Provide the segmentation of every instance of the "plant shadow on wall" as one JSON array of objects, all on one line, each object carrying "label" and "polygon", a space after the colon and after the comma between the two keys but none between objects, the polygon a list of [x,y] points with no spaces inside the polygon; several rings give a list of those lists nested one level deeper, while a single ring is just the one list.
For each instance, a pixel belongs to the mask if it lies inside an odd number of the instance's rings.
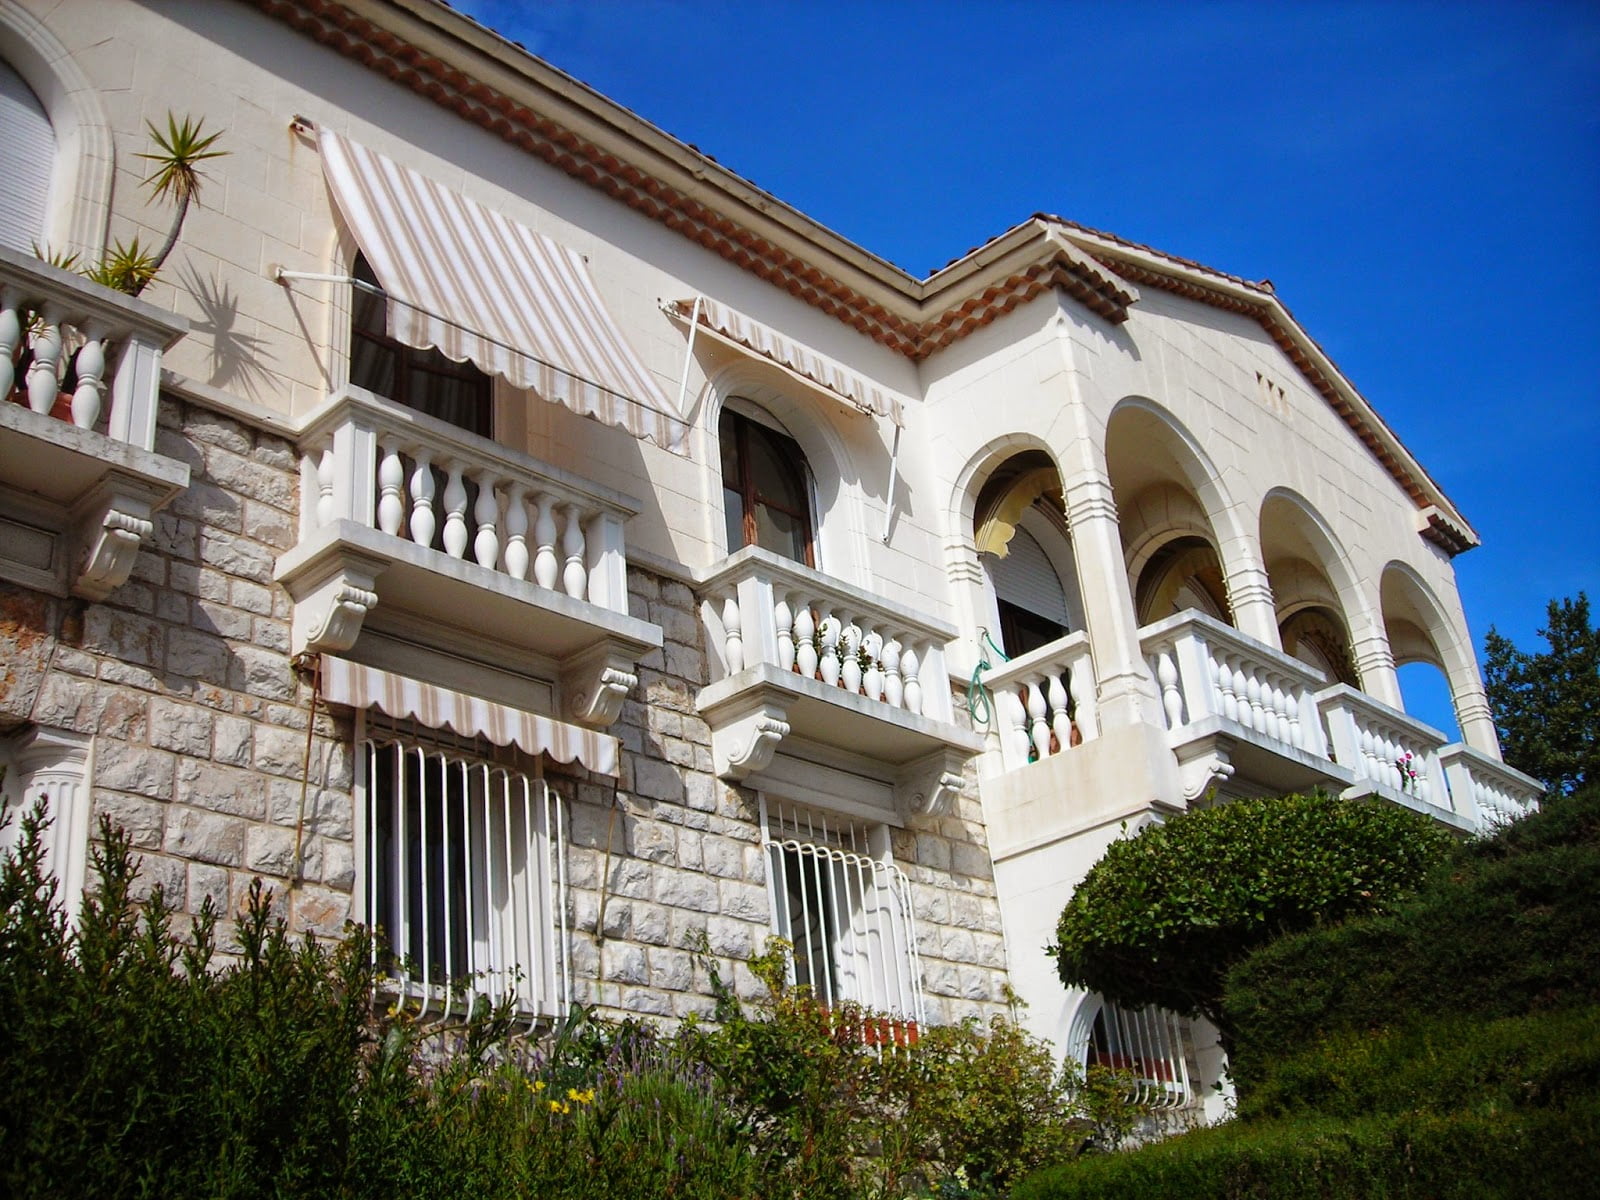
[{"label": "plant shadow on wall", "polygon": [[191,264],[185,274],[184,284],[200,310],[200,318],[191,322],[191,331],[209,340],[211,346],[209,383],[215,387],[239,389],[255,397],[274,378],[264,352],[265,340],[240,329],[237,297],[224,281],[205,279]]},{"label": "plant shadow on wall", "polygon": [[785,951],[777,946],[750,965],[772,991],[747,1009],[717,983],[720,1023],[664,1032],[644,1023],[605,1021],[580,1008],[536,1039],[512,1037],[512,1005],[479,1001],[465,1023],[428,1025],[411,1008],[387,1004],[374,941],[360,928],[333,942],[289,936],[259,880],[252,887],[223,954],[220,914],[208,904],[192,920],[173,911],[159,891],[137,903],[137,866],[127,836],[103,821],[81,919],[69,926],[43,867],[42,809],[23,815],[0,868],[0,1047],[0,1194],[32,1197],[394,1195],[567,1198],[672,1196],[694,1200],[797,1196],[867,1200],[998,1196],[1021,1171],[1119,1142],[1140,1116],[1122,1101],[1127,1082],[1106,1074],[1083,1086],[1056,1071],[1050,1051],[1005,1020],[915,1031],[885,1016],[842,1006],[828,1010],[786,985]]}]

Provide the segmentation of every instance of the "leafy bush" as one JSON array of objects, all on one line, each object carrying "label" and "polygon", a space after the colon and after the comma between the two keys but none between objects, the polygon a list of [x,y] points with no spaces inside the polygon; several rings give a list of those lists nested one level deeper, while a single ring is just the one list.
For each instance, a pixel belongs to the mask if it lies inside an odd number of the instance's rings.
[{"label": "leafy bush", "polygon": [[1234,1038],[1231,1069],[1242,1090],[1261,1078],[1271,1062],[1327,1033],[1402,1026],[1418,1013],[1443,1011],[1493,1018],[1570,1005],[1600,1004],[1600,787],[1591,787],[1484,840],[1460,847],[1429,887],[1388,914],[1284,938],[1242,961],[1227,979],[1225,1007]]},{"label": "leafy bush", "polygon": [[1381,911],[1417,888],[1443,857],[1449,838],[1429,819],[1391,805],[1346,801],[1315,794],[1230,802],[1186,813],[1113,844],[1078,888],[1060,917],[1055,954],[1061,979],[1133,1007],[1152,1005],[1211,1019],[1229,1042],[1231,1027],[1221,1004],[1226,970],[1251,951],[1284,934],[1361,914]]},{"label": "leafy bush", "polygon": [[1600,1101],[1592,1097],[1569,1109],[1510,1112],[1404,1113],[1348,1121],[1314,1117],[1268,1122],[1240,1122],[1197,1131],[1123,1155],[1093,1157],[1043,1171],[1023,1181],[1012,1191],[1012,1200],[1339,1200],[1349,1197],[1382,1200],[1562,1200],[1591,1193],[1600,1160]]}]

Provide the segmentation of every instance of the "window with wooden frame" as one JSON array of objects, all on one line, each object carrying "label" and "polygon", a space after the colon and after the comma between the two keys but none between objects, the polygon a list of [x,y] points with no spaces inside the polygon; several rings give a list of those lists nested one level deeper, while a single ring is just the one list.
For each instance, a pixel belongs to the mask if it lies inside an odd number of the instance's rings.
[{"label": "window with wooden frame", "polygon": [[728,552],[753,544],[809,566],[816,567],[807,462],[798,442],[781,431],[725,407],[719,421],[720,453]]},{"label": "window with wooden frame", "polygon": [[358,254],[353,264],[352,311],[349,383],[484,437],[492,437],[492,379],[470,361],[455,362],[433,347],[422,351],[391,338],[387,330],[387,299],[371,290],[380,286],[364,257]]}]

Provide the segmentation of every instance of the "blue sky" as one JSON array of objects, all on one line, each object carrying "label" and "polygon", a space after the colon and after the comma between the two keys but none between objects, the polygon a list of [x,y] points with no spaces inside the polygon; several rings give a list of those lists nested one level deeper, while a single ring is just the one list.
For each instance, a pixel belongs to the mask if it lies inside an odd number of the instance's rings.
[{"label": "blue sky", "polygon": [[[1580,3],[851,3],[725,3],[460,0],[459,8],[882,257],[922,275],[1038,210],[1055,213],[1253,279],[1272,278],[1280,297],[1393,427],[1480,532],[1485,545],[1455,560],[1476,645],[1490,625],[1531,649],[1548,600],[1584,589],[1600,604],[1600,106],[1600,5]],[[1424,716],[1438,713],[1438,698],[1411,697]]]}]

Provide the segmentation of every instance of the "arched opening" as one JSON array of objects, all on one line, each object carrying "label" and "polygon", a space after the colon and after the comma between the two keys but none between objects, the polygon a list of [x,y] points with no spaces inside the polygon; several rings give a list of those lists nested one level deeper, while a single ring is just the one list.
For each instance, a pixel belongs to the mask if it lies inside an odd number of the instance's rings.
[{"label": "arched opening", "polygon": [[1461,734],[1455,700],[1474,666],[1451,633],[1435,600],[1411,570],[1392,563],[1383,574],[1380,591],[1384,627],[1398,675],[1405,712],[1440,730],[1453,740]]},{"label": "arched opening", "polygon": [[1320,671],[1329,683],[1343,683],[1355,688],[1361,686],[1342,618],[1336,610],[1323,606],[1308,606],[1300,609],[1283,619],[1280,630],[1284,651],[1293,657]]},{"label": "arched opening", "polygon": [[810,478],[806,457],[798,443],[769,416],[751,405],[724,405],[718,420],[719,456],[727,551],[731,553],[752,544],[809,566],[816,566]]},{"label": "arched opening", "polygon": [[1358,689],[1362,686],[1352,648],[1351,625],[1345,614],[1345,599],[1357,591],[1346,559],[1322,520],[1297,496],[1282,490],[1269,495],[1261,509],[1260,540],[1275,608],[1281,645],[1286,653],[1319,670],[1329,683],[1342,683]]},{"label": "arched opening", "polygon": [[1215,548],[1205,539],[1191,535],[1177,537],[1164,543],[1145,563],[1135,582],[1134,595],[1138,623],[1143,626],[1187,610],[1196,610],[1225,623],[1232,623],[1221,564]]},{"label": "arched opening", "polygon": [[982,485],[974,507],[974,542],[984,569],[993,603],[992,617],[1005,654],[1012,658],[1051,643],[1084,626],[1082,604],[1070,538],[1065,521],[1060,477],[1051,458],[1042,451],[1028,449],[1002,462]]}]

